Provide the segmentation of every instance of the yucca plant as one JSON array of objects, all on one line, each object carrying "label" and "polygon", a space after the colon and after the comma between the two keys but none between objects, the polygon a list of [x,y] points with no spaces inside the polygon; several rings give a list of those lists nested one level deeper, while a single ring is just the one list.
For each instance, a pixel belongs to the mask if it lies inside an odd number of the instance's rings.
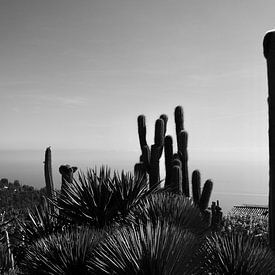
[{"label": "yucca plant", "polygon": [[150,222],[136,226],[125,226],[124,228],[118,229],[100,244],[91,263],[91,268],[95,274],[114,274],[124,275],[128,274],[161,275],[159,274],[172,275],[195,274],[199,269],[198,263],[200,258],[196,257],[202,242],[202,240],[189,231],[167,223],[158,223],[155,225]]},{"label": "yucca plant", "polygon": [[83,173],[79,173],[79,178],[71,183],[64,185],[63,192],[56,201],[56,205],[60,210],[63,216],[67,217],[77,224],[89,224],[101,228],[105,226],[124,219],[131,209],[150,193],[154,192],[154,189],[148,190],[148,183],[145,177],[122,172],[120,176],[116,171],[112,176],[108,168],[101,167],[99,174],[95,169],[88,171],[86,175]]},{"label": "yucca plant", "polygon": [[38,240],[26,249],[24,258],[23,258],[20,266],[23,274],[34,275],[61,275],[59,274],[67,275],[80,274],[82,275],[91,274],[89,262],[91,261],[95,248],[103,237],[104,233],[88,227],[77,227],[75,228],[67,229],[63,232],[53,234]]},{"label": "yucca plant", "polygon": [[44,196],[40,204],[32,209],[28,209],[27,219],[17,219],[21,230],[20,235],[21,241],[26,244],[29,244],[37,240],[56,232],[60,232],[66,225],[58,216],[57,213],[53,213],[51,203]]},{"label": "yucca plant", "polygon": [[192,199],[182,194],[177,194],[169,192],[164,191],[156,193],[150,195],[145,198],[131,211],[131,215],[132,221],[143,222],[151,221],[153,224],[157,224],[159,222],[166,222],[173,225],[178,226],[183,229],[187,229],[191,231],[196,234],[203,235],[209,230],[208,225],[205,220],[199,208],[194,203]]},{"label": "yucca plant", "polygon": [[275,259],[273,253],[267,246],[251,235],[248,235],[243,232],[231,232],[233,233],[219,234],[215,233],[207,240],[205,248],[205,253],[207,260],[205,263],[204,269],[210,274],[216,275],[220,274],[229,275],[268,275],[275,274]]}]

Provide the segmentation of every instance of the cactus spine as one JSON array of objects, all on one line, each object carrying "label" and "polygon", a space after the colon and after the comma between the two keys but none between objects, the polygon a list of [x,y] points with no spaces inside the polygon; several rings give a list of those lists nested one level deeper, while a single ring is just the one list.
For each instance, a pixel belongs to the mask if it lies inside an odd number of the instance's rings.
[{"label": "cactus spine", "polygon": [[267,61],[268,88],[268,102],[269,124],[269,241],[271,249],[275,252],[275,31],[269,31],[265,36],[263,42],[263,47],[264,55]]},{"label": "cactus spine", "polygon": [[52,167],[51,152],[51,148],[49,147],[47,147],[45,153],[44,169],[44,173],[46,186],[46,193],[48,198],[53,199],[54,195],[54,190],[52,172]]}]

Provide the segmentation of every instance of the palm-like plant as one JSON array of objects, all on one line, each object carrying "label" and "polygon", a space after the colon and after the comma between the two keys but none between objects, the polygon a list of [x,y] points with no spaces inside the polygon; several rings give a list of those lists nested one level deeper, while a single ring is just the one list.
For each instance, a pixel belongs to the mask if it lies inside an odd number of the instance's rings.
[{"label": "palm-like plant", "polygon": [[94,250],[98,243],[103,237],[105,233],[86,227],[77,227],[75,228],[67,229],[61,233],[56,233],[36,241],[26,249],[24,258],[21,263],[21,269],[23,274],[34,275],[57,275],[64,274],[62,275],[84,274],[92,274],[88,264],[93,256]]},{"label": "palm-like plant", "polygon": [[157,224],[159,222],[166,222],[173,225],[178,226],[183,229],[187,229],[196,234],[203,235],[209,230],[208,225],[203,216],[200,210],[194,203],[191,198],[187,197],[184,195],[167,192],[164,191],[152,194],[143,199],[131,212],[129,216],[132,220],[140,222],[140,221],[145,222],[150,221],[154,224]]},{"label": "palm-like plant", "polygon": [[56,215],[58,214],[52,212],[52,206],[44,196],[43,199],[40,204],[41,205],[35,206],[33,210],[28,210],[28,214],[26,220],[18,220],[21,230],[20,234],[21,240],[24,244],[29,244],[39,239],[47,236],[51,234],[56,232],[60,232],[65,226],[61,219]]},{"label": "palm-like plant", "polygon": [[199,266],[196,261],[196,257],[202,242],[202,240],[189,231],[167,223],[161,223],[153,224],[150,222],[136,226],[129,226],[119,229],[102,242],[96,252],[95,257],[91,262],[91,267],[95,274],[117,274],[121,275],[132,274],[157,275],[161,274],[172,275],[194,274],[199,270]]},{"label": "palm-like plant", "polygon": [[117,172],[112,177],[109,169],[102,167],[98,175],[96,169],[89,170],[85,176],[84,173],[79,173],[79,177],[78,181],[75,180],[71,183],[64,186],[63,192],[56,201],[56,205],[62,214],[78,224],[89,224],[101,228],[116,221],[124,219],[131,209],[135,206],[145,197],[154,191],[148,189],[148,183],[145,177],[122,172],[120,176]]},{"label": "palm-like plant", "polygon": [[275,274],[275,259],[273,253],[267,246],[251,235],[248,235],[243,232],[231,232],[233,233],[219,234],[215,233],[207,240],[205,248],[205,253],[207,260],[204,268],[211,274],[238,275],[266,275]]}]

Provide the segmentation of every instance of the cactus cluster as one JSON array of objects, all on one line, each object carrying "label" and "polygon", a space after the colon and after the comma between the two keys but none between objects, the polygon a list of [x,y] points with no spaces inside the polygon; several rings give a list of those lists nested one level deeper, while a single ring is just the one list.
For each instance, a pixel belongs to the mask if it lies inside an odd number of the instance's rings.
[{"label": "cactus cluster", "polygon": [[[138,131],[141,153],[140,162],[135,165],[135,171],[146,172],[149,176],[149,180],[150,188],[160,183],[159,161],[164,150],[165,164],[165,170],[166,174],[165,179],[165,187],[172,189],[177,193],[183,194],[188,197],[190,197],[188,164],[188,154],[187,149],[188,139],[188,135],[184,128],[184,115],[182,106],[176,106],[174,114],[176,132],[177,152],[174,154],[173,147],[173,140],[172,136],[166,134],[166,130],[168,118],[167,115],[162,115],[156,120],[155,129],[154,144],[149,148],[146,138],[146,127],[145,116],[143,115],[138,116]],[[208,207],[209,202],[213,186],[213,182],[209,180],[206,181],[201,192],[201,178],[199,170],[195,170],[192,174],[192,190],[194,203],[199,207],[203,213]]]},{"label": "cactus cluster", "polygon": [[154,144],[149,147],[147,143],[146,134],[146,124],[144,115],[140,115],[138,118],[138,131],[141,151],[142,153],[140,159],[140,163],[135,166],[135,171],[139,170],[148,172],[149,178],[150,189],[151,188],[159,183],[159,161],[161,157],[163,151],[164,145],[164,141],[166,129],[166,124],[168,119],[166,115],[161,115],[159,119],[157,119],[155,125],[155,129]]}]

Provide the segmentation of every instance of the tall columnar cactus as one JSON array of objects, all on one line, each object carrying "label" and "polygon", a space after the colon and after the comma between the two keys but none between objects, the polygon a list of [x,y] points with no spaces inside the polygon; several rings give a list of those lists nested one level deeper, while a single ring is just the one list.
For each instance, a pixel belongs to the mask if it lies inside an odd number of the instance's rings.
[{"label": "tall columnar cactus", "polygon": [[174,112],[176,129],[177,142],[178,154],[182,164],[181,169],[182,167],[182,178],[183,176],[182,185],[182,190],[185,195],[188,196],[190,195],[189,190],[189,186],[188,165],[188,160],[187,147],[188,135],[186,131],[184,131],[184,124],[183,109],[180,105],[175,108],[175,114]]},{"label": "tall columnar cactus", "polygon": [[45,153],[44,169],[44,173],[46,186],[46,193],[48,198],[53,199],[54,195],[54,189],[52,173],[52,167],[51,152],[51,148],[49,147],[47,147]]},{"label": "tall columnar cactus", "polygon": [[160,116],[160,118],[156,120],[155,127],[154,144],[149,148],[146,138],[146,123],[144,114],[143,115],[138,116],[138,131],[141,151],[142,153],[140,160],[149,176],[149,180],[150,188],[154,186],[159,183],[160,178],[159,165],[159,161],[161,157],[163,151],[164,143],[165,132],[166,130],[167,116],[165,115]]},{"label": "tall columnar cactus", "polygon": [[173,157],[173,140],[171,136],[169,135],[168,134],[165,138],[164,144],[164,148],[165,166],[166,173],[165,182],[165,187],[168,187],[171,182],[172,177],[172,173],[173,163],[172,165]]},{"label": "tall columnar cactus", "polygon": [[269,124],[269,235],[270,241],[269,239],[270,245],[272,250],[275,251],[275,31],[269,31],[265,36],[263,41],[263,45],[264,55],[267,61],[268,88],[268,102]]},{"label": "tall columnar cactus", "polygon": [[[165,135],[168,118],[166,115],[161,115],[159,120],[156,121],[155,132],[155,144],[151,146],[151,152],[146,140],[146,131],[145,116],[141,114],[138,118],[138,129],[140,145],[142,153],[140,160],[142,162],[135,165],[135,170],[143,171],[145,170],[149,173],[150,179],[150,185],[152,182],[152,177],[155,183],[158,177],[159,179],[159,160],[162,152],[163,142],[164,144],[165,170],[166,170],[165,187],[169,188],[174,191],[185,195],[188,197],[190,196],[189,185],[187,144],[188,135],[184,128],[183,108],[180,106],[176,106],[174,114],[175,120],[177,147],[177,153],[173,153],[173,140],[170,135],[164,136]],[[195,204],[197,204],[201,211],[206,213],[212,190],[213,184],[211,180],[207,180],[204,185],[202,191],[201,190],[200,174],[198,170],[194,170],[192,177],[192,185],[193,197]],[[156,154],[155,148],[159,149],[158,154]],[[164,128],[164,131],[160,130],[163,124]],[[155,173],[153,178],[150,173]]]}]

